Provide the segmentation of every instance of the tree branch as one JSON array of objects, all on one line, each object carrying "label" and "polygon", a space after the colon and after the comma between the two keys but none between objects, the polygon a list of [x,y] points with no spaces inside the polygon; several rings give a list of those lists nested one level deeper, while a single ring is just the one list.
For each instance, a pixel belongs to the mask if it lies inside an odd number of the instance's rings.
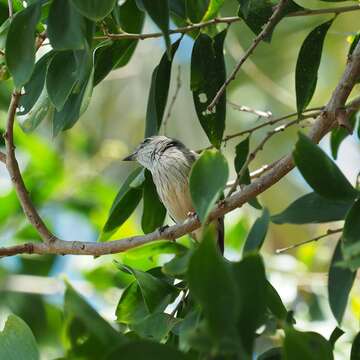
[{"label": "tree branch", "polygon": [[6,155],[2,152],[0,152],[0,162],[4,162],[2,163],[6,164]]},{"label": "tree branch", "polygon": [[238,72],[243,64],[246,60],[252,53],[262,40],[264,40],[271,32],[277,24],[283,17],[283,12],[289,0],[281,0],[279,4],[276,7],[273,13],[261,32],[257,35],[252,44],[247,50],[235,67],[229,76],[219,90],[209,105],[208,110],[212,110],[218,102],[223,94],[227,86],[235,79]]},{"label": "tree branch", "polygon": [[[58,239],[50,233],[44,224],[30,200],[15,157],[13,138],[13,123],[19,94],[14,93],[9,109],[6,140],[7,158],[7,165],[21,204],[30,222],[42,236],[45,242],[39,243],[29,243],[10,247],[0,248],[0,256],[8,256],[25,253],[48,254],[59,254],[90,255],[97,256],[116,253],[160,239],[175,239],[192,232],[201,226],[200,222],[196,216],[191,217],[183,223],[174,225],[163,230],[159,229],[146,235],[130,237],[105,243],[66,241]],[[319,142],[324,135],[331,130],[336,122],[336,113],[339,109],[344,108],[345,103],[360,74],[360,42],[355,48],[351,57],[348,62],[343,75],[324,110],[319,116],[309,132],[309,137],[315,142]],[[241,206],[276,183],[295,167],[291,153],[280,160],[268,171],[253,182],[224,200],[211,211],[208,221],[212,221]],[[352,101],[348,106],[355,106]],[[355,98],[354,102],[359,100]]]}]

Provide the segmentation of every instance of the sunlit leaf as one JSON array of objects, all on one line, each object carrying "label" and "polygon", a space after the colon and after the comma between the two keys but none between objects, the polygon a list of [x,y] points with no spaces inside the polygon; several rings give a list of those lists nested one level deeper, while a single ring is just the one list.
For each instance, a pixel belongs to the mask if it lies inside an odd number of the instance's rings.
[{"label": "sunlit leaf", "polygon": [[296,165],[307,182],[319,195],[332,200],[348,201],[355,198],[358,194],[356,191],[336,165],[325,153],[320,147],[316,145],[307,137],[300,132],[293,155]]},{"label": "sunlit leaf", "polygon": [[259,251],[265,239],[267,233],[269,222],[269,218],[270,218],[268,210],[264,209],[261,217],[257,219],[252,227],[249,232],[243,248],[243,254],[253,251]]},{"label": "sunlit leaf", "polygon": [[215,150],[206,150],[194,164],[191,171],[190,178],[190,191],[194,207],[199,218],[202,223],[205,221],[212,208],[220,196],[227,182],[229,170],[225,157],[219,152]]},{"label": "sunlit leaf", "polygon": [[71,0],[72,3],[77,10],[86,17],[94,21],[98,21],[102,19],[110,13],[115,6],[116,0],[100,0],[102,1],[94,0]]},{"label": "sunlit leaf", "polygon": [[38,350],[35,338],[29,327],[23,320],[18,317],[14,315],[9,315],[6,321],[4,329],[0,333],[0,358],[8,360],[18,360],[22,359],[31,360],[39,360],[40,358],[39,350]]},{"label": "sunlit leaf", "polygon": [[318,26],[307,36],[302,45],[298,57],[296,67],[296,79],[295,77],[296,88],[297,110],[300,115],[310,102],[315,91],[316,85],[317,83],[318,71],[320,64],[324,41],[327,33],[333,21],[333,19]]},{"label": "sunlit leaf", "polygon": [[6,46],[5,53],[6,63],[14,81],[16,87],[19,88],[30,80],[35,64],[35,29],[40,17],[40,3],[36,3],[31,5],[16,14],[11,22],[6,40]]},{"label": "sunlit leaf", "polygon": [[148,137],[157,134],[162,122],[167,101],[170,83],[171,71],[172,62],[181,40],[181,38],[171,45],[170,54],[170,59],[165,52],[159,63],[155,68],[152,74],[151,84],[148,99],[146,115],[145,137]]},{"label": "sunlit leaf", "polygon": [[191,89],[193,93],[193,98],[197,115],[201,125],[212,144],[218,148],[220,147],[225,127],[226,109],[226,92],[221,96],[216,106],[210,111],[208,107],[215,96],[226,79],[226,74],[223,50],[223,46],[226,34],[226,29],[220,33],[216,35],[213,39],[205,34],[200,34],[197,38],[194,44],[191,59]]},{"label": "sunlit leaf", "polygon": [[126,254],[127,258],[136,258],[138,259],[144,257],[149,257],[155,254],[183,254],[187,249],[186,247],[177,242],[172,241],[168,240],[161,240],[142,245],[132,249],[127,250]]},{"label": "sunlit leaf", "polygon": [[354,281],[356,273],[348,269],[340,268],[342,267],[337,266],[337,263],[343,260],[342,249],[342,240],[340,239],[336,247],[330,264],[328,282],[328,289],[329,303],[332,313],[340,325],[348,302],[348,297]]},{"label": "sunlit leaf", "polygon": [[353,202],[353,200],[345,201],[339,201],[326,198],[321,196],[314,192],[312,192],[299,198],[292,203],[282,212],[271,217],[272,222],[279,224],[291,223],[292,224],[320,223],[336,221],[344,219],[346,214]]}]

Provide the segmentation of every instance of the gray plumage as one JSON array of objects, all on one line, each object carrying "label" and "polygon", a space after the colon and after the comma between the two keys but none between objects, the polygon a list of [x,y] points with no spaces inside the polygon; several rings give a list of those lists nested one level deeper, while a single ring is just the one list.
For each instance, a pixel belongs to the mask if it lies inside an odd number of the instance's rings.
[{"label": "gray plumage", "polygon": [[[151,172],[159,197],[173,220],[177,223],[181,223],[185,221],[190,213],[194,211],[189,188],[189,176],[192,165],[199,155],[193,151],[189,150],[184,144],[177,140],[169,138],[165,136],[154,136],[145,139],[136,149],[131,155],[124,159],[125,161],[135,160]],[[219,244],[220,248],[223,249],[223,220],[218,220]]]}]

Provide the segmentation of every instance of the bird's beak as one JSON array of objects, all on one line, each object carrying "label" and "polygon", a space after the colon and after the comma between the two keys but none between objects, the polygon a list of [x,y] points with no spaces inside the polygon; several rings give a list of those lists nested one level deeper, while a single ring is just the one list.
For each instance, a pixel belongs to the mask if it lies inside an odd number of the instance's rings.
[{"label": "bird's beak", "polygon": [[133,153],[131,154],[126,157],[121,160],[123,161],[135,161],[136,159],[136,153]]}]

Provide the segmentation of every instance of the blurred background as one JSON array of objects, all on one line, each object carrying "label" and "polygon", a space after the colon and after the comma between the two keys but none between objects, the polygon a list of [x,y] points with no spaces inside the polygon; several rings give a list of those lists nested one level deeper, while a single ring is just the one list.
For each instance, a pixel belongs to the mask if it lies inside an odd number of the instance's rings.
[{"label": "blurred background", "polygon": [[[135,54],[128,65],[113,72],[94,89],[89,108],[74,128],[53,138],[50,124],[45,121],[32,134],[26,134],[17,126],[15,136],[18,158],[31,196],[41,213],[59,238],[73,240],[96,241],[117,191],[135,165],[121,161],[143,138],[146,107],[152,72],[164,52],[163,39],[148,39],[139,42]],[[63,354],[66,347],[61,330],[64,278],[68,280],[107,320],[114,320],[116,307],[121,293],[130,280],[112,262],[116,259],[140,269],[148,269],[169,259],[167,254],[151,256],[146,252],[134,250],[124,254],[95,258],[84,256],[21,256],[0,259],[0,324],[9,312],[16,313],[26,321],[32,329],[42,350],[43,359],[53,359]],[[295,226],[271,224],[263,252],[268,276],[289,309],[293,309],[300,329],[317,331],[328,338],[336,323],[330,312],[327,300],[327,271],[337,237],[333,236],[279,255],[274,250],[320,235],[329,229],[329,225]],[[276,29],[271,44],[261,43],[228,89],[228,100],[234,103],[270,112],[276,117],[294,112],[296,108],[294,79],[296,59],[302,42],[314,27],[331,18],[331,15],[285,18]],[[189,148],[199,149],[209,144],[197,120],[190,89],[190,59],[193,41],[189,36],[185,36],[174,60],[168,105],[180,81],[180,90],[167,122],[166,135],[182,140]],[[339,15],[328,33],[322,58],[317,89],[310,107],[325,105],[337,83],[345,66],[350,37],[358,31],[358,11]],[[29,241],[39,241],[38,236],[26,222],[4,166],[0,166],[0,246]],[[250,227],[262,213],[246,205],[226,216],[226,258],[240,259],[242,244]],[[294,171],[258,198],[274,214],[280,212],[299,196],[310,191],[298,171]],[[250,168],[254,170],[277,159],[291,151],[299,128],[291,127],[268,142]],[[343,328],[348,332],[338,340],[336,359],[347,359],[352,338],[357,331],[360,313],[360,292],[356,283],[353,289]],[[232,24],[225,43],[227,70],[231,70],[254,37],[243,22]],[[348,137],[341,147],[336,162],[353,184],[360,169],[360,143],[354,134]],[[265,121],[252,114],[236,111],[229,104],[227,110],[226,135],[243,130]],[[116,239],[141,233],[141,205],[112,238]],[[0,129],[4,128],[11,83],[0,82]],[[237,138],[226,143],[224,150],[232,169],[234,148],[241,138]],[[307,0],[297,0],[298,4],[311,8],[329,7],[337,4]],[[227,0],[221,15],[233,14],[238,4],[236,0]],[[250,141],[253,147],[266,135],[267,128],[256,133]],[[155,25],[147,18],[144,33],[157,31]],[[322,141],[321,146],[329,152],[329,137]]]}]

